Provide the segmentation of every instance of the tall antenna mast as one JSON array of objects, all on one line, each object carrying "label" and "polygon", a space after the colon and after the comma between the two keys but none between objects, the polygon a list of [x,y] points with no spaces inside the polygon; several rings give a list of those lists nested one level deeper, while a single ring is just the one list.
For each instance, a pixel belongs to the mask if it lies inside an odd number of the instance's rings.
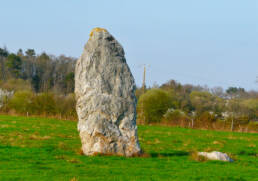
[{"label": "tall antenna mast", "polygon": [[143,77],[143,81],[142,85],[143,93],[145,93],[145,89],[146,85],[145,82],[146,78],[145,80],[146,74],[146,67],[144,63],[144,68]]},{"label": "tall antenna mast", "polygon": [[144,92],[145,94],[146,88],[146,68],[151,66],[149,64],[145,65],[147,64],[143,64],[139,65],[140,68],[144,67],[143,76],[143,80],[141,89],[143,94]]}]

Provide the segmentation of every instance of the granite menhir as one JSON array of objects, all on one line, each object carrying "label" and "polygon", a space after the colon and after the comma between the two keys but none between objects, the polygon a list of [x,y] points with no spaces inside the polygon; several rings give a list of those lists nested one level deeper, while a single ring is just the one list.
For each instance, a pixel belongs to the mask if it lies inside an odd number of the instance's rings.
[{"label": "granite menhir", "polygon": [[75,83],[76,109],[79,121],[78,124],[78,128],[82,144],[82,150],[85,155],[89,155],[102,154],[113,155],[132,156],[140,154],[141,152],[137,134],[136,117],[136,111],[135,82],[131,72],[126,62],[124,50],[120,44],[106,29],[100,28],[95,28],[90,32],[90,37],[84,48],[82,55],[77,61],[75,71]]}]

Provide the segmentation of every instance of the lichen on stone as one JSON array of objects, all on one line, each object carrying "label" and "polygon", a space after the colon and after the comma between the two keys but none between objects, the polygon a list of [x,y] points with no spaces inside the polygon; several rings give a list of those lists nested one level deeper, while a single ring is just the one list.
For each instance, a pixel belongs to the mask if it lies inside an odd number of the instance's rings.
[{"label": "lichen on stone", "polygon": [[103,28],[97,27],[95,28],[93,28],[90,33],[90,37],[92,37],[94,32],[99,32],[104,31],[102,32],[107,32],[107,30]]}]

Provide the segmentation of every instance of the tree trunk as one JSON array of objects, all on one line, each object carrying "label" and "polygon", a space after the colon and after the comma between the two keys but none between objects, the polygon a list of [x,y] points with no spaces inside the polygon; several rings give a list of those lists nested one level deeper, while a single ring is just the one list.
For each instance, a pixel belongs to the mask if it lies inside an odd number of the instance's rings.
[{"label": "tree trunk", "polygon": [[192,129],[194,126],[194,119],[191,119],[192,123]]},{"label": "tree trunk", "polygon": [[231,127],[231,131],[233,131],[234,127],[234,118],[232,117]]}]

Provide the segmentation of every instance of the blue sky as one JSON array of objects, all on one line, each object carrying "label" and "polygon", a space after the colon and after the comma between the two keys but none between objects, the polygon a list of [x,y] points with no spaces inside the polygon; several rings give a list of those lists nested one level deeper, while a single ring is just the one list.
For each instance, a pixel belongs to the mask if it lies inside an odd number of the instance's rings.
[{"label": "blue sky", "polygon": [[0,15],[1,19],[0,30],[0,46],[6,46],[11,52],[20,49],[34,48],[38,54],[44,51],[56,55],[64,54],[68,56],[79,57],[87,40],[91,29],[95,27],[105,27],[122,44],[125,50],[127,61],[136,80],[137,85],[141,85],[142,79],[142,64],[148,64],[146,82],[150,86],[155,83],[161,84],[173,78],[182,83],[189,83],[197,85],[220,86],[224,88],[231,86],[243,87],[248,90],[253,89],[258,90],[258,84],[255,84],[255,80],[258,75],[258,0],[252,0],[182,0],[178,1],[170,0],[132,0],[128,1],[114,0],[90,0],[76,0],[72,1],[64,0],[0,0]]}]

